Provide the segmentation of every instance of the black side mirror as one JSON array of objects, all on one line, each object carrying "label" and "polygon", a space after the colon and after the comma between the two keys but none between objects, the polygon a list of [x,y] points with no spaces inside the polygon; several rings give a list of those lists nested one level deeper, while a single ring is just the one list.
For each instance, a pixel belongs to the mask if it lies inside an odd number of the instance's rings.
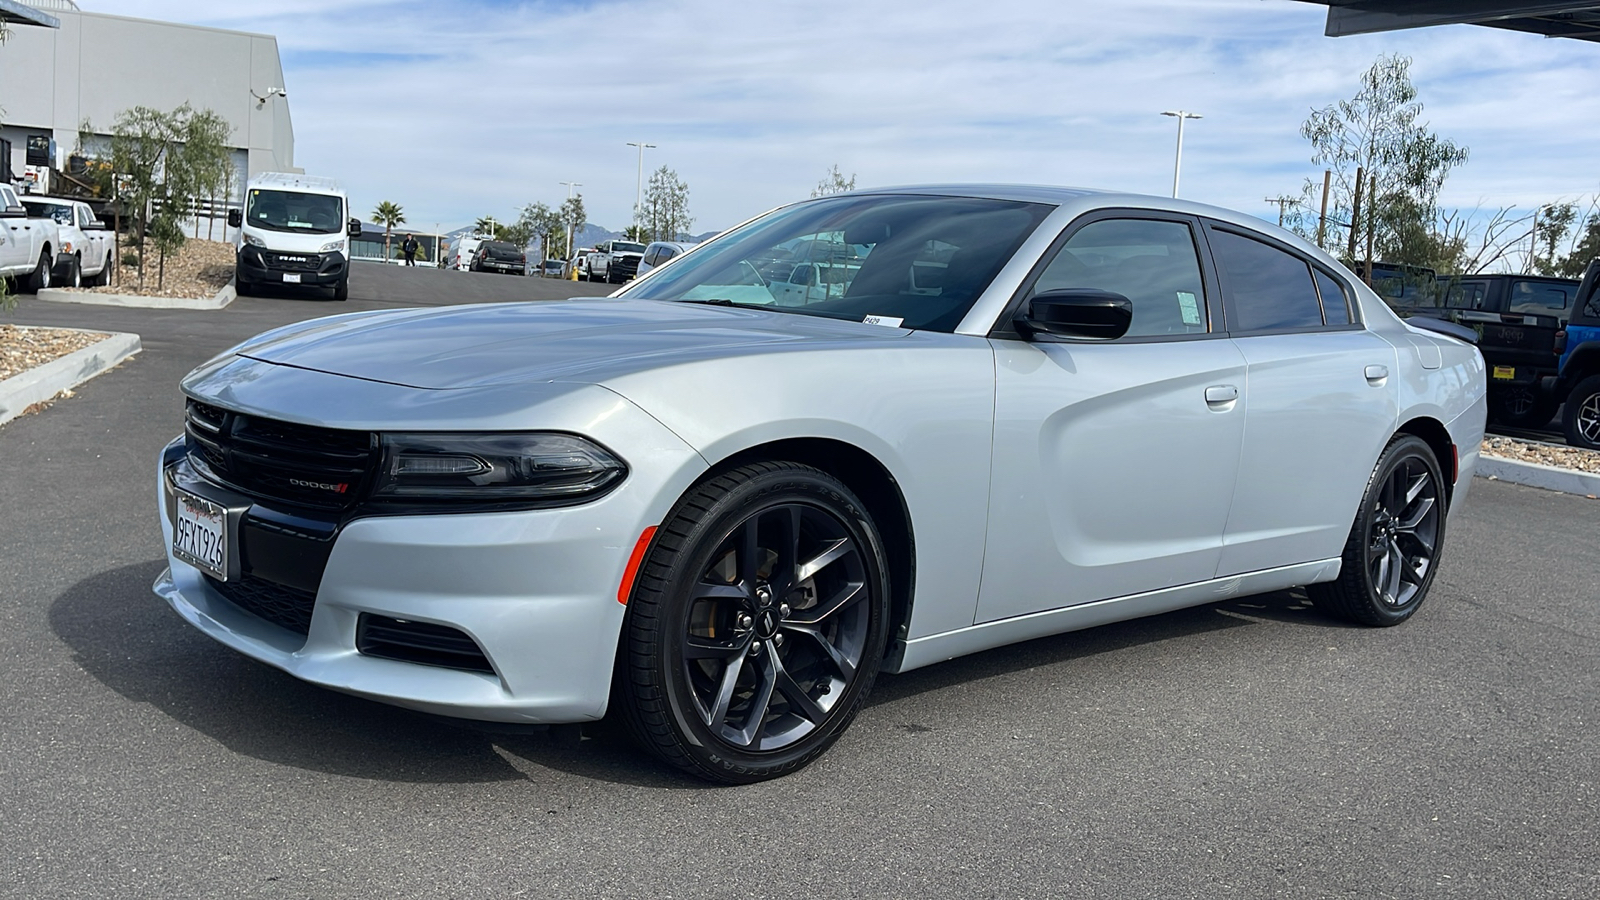
[{"label": "black side mirror", "polygon": [[1028,303],[1026,311],[1014,320],[1015,327],[1025,337],[1031,339],[1040,334],[1083,340],[1111,340],[1122,337],[1131,325],[1133,311],[1131,302],[1126,296],[1108,291],[1084,288],[1073,288],[1047,291],[1034,296]]},{"label": "black side mirror", "polygon": [[229,209],[227,216],[227,224],[231,227],[237,228],[242,226],[243,220],[242,211],[238,209]]},{"label": "black side mirror", "polygon": [[355,218],[350,218],[347,224],[347,235],[352,238],[359,238],[362,232],[362,224],[360,220]]},{"label": "black side mirror", "polygon": [[18,205],[12,205],[0,210],[0,218],[27,218],[27,213],[25,207]]}]

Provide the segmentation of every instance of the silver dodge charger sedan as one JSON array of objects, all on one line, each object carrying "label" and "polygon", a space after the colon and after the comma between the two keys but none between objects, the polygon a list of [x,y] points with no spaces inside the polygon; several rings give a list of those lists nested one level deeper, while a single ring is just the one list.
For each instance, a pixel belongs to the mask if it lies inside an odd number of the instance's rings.
[{"label": "silver dodge charger sedan", "polygon": [[1423,603],[1441,558],[1449,514],[1465,500],[1485,422],[1484,362],[1471,344],[1404,323],[1336,261],[1294,236],[1246,215],[1178,200],[1064,188],[952,185],[859,191],[784,206],[735,228],[603,299],[356,313],[269,331],[209,361],[185,378],[186,430],[161,453],[159,502],[170,566],[153,587],[186,621],[233,649],[318,685],[443,716],[526,724],[595,721],[614,708],[644,747],[695,776],[751,782],[795,771],[829,748],[860,710],[879,671],[900,672],[1008,643],[1260,592],[1306,585],[1316,606],[1365,625],[1398,625]]}]

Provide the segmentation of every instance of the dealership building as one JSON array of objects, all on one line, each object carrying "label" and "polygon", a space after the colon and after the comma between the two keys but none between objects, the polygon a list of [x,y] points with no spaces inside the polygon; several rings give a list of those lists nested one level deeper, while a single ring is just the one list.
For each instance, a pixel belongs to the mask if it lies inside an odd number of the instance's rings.
[{"label": "dealership building", "polygon": [[86,121],[95,136],[89,146],[107,140],[118,113],[140,105],[168,112],[185,103],[197,110],[210,109],[224,117],[232,129],[233,158],[237,175],[234,199],[241,199],[248,178],[262,172],[295,172],[293,127],[277,42],[275,36],[137,19],[81,10],[73,0],[10,0],[5,7],[25,7],[39,14],[9,18],[10,38],[0,50],[0,137],[10,144],[10,168],[15,178],[27,178],[29,165],[49,164],[65,170],[67,156],[78,146],[80,125]]}]

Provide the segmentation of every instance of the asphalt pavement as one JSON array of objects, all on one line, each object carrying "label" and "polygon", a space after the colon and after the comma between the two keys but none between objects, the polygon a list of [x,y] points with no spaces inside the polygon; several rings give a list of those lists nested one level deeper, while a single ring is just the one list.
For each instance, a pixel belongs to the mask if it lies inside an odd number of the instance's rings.
[{"label": "asphalt pavement", "polygon": [[224,649],[185,624],[149,591],[164,564],[156,515],[155,453],[182,426],[177,381],[194,365],[246,335],[309,316],[381,307],[595,295],[606,286],[364,265],[345,304],[303,297],[245,298],[208,312],[60,306],[26,300],[9,321],[136,331],[146,350],[47,409],[0,429],[0,897],[953,897],[1600,897],[1600,502],[1478,479],[1465,510],[1452,519],[1434,593],[1410,623],[1388,631],[1349,627],[1325,616],[1297,592],[1252,597],[1008,647],[879,681],[870,705],[831,753],[799,775],[752,787],[707,787],[656,765],[610,727],[513,736],[466,731],[401,710],[315,688]]}]

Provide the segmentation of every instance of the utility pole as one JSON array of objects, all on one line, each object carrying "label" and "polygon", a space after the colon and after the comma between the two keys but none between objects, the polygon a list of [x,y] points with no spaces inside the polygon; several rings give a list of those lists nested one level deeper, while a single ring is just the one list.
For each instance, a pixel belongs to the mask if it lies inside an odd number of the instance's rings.
[{"label": "utility pole", "polygon": [[642,226],[642,179],[643,157],[644,149],[654,149],[656,145],[640,142],[627,142],[627,145],[638,148],[638,172],[636,190],[636,201],[634,209],[634,223]]},{"label": "utility pole", "polygon": [[[575,226],[569,224],[566,255],[566,259],[570,261],[572,256],[572,251],[573,231]],[[583,184],[576,182],[560,182],[560,184],[568,187],[568,198],[569,202],[573,197],[574,189]]]},{"label": "utility pole", "polygon": [[1317,237],[1317,244],[1320,249],[1326,250],[1325,239],[1327,216],[1327,208],[1331,183],[1331,170],[1325,170]]},{"label": "utility pole", "polygon": [[1278,226],[1282,227],[1284,223],[1286,209],[1288,206],[1296,204],[1298,200],[1294,198],[1280,197],[1278,198],[1264,198],[1264,202],[1278,205],[1279,209]]},{"label": "utility pole", "polygon": [[1164,111],[1162,115],[1177,118],[1178,122],[1177,142],[1176,146],[1172,195],[1173,199],[1178,197],[1183,143],[1184,119],[1202,119],[1200,115],[1181,110],[1175,111]]}]

